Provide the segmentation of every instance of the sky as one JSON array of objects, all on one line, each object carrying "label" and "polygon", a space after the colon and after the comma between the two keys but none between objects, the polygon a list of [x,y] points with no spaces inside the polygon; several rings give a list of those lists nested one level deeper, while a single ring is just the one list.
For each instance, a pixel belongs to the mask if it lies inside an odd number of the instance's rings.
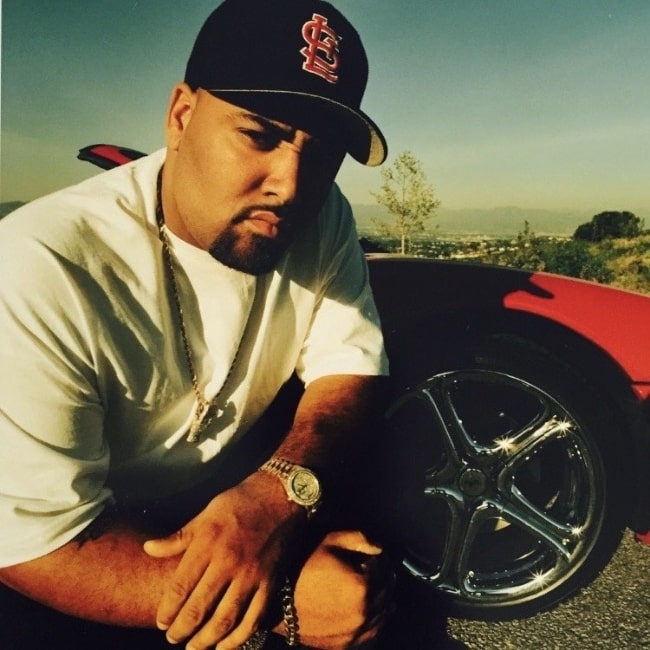
[{"label": "sky", "polygon": [[[444,208],[493,208],[505,206],[595,213],[610,209],[632,211],[650,221],[650,1],[641,0],[331,0],[360,31],[370,62],[370,78],[362,107],[382,129],[389,143],[389,165],[400,152],[409,151],[420,161]],[[0,201],[29,200],[96,173],[96,168],[75,159],[79,148],[95,142],[109,142],[151,152],[163,145],[163,119],[171,86],[182,79],[185,63],[198,29],[218,0],[2,0],[0,163]],[[337,180],[353,203],[372,204],[381,183],[380,171],[346,159]]]}]

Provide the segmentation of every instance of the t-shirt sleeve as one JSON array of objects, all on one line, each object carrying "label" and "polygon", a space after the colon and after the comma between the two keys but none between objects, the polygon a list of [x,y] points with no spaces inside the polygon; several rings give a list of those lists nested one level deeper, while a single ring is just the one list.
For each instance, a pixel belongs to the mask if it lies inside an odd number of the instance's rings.
[{"label": "t-shirt sleeve", "polygon": [[344,196],[335,186],[321,214],[320,242],[318,263],[320,268],[319,291],[312,320],[300,354],[296,370],[300,378],[307,384],[319,377],[336,374],[373,375],[388,375],[388,363],[384,349],[380,321],[369,282],[367,263],[359,242],[350,207]]},{"label": "t-shirt sleeve", "polygon": [[92,353],[84,344],[84,329],[91,327],[90,307],[84,307],[66,269],[66,261],[42,243],[13,241],[11,246],[0,246],[0,270],[3,285],[0,295],[0,492],[0,566],[8,566],[39,557],[60,547],[72,539],[96,517],[111,494],[104,486],[108,469],[109,453],[102,436],[103,409],[94,378]]}]

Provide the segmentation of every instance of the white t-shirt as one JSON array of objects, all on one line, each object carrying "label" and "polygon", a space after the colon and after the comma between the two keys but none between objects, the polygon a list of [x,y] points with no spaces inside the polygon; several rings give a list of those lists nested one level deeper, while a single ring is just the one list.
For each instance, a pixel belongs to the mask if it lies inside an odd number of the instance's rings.
[{"label": "white t-shirt", "polygon": [[[387,366],[377,314],[349,207],[337,187],[333,187],[318,220],[302,232],[273,272],[256,278],[225,267],[207,253],[171,236],[185,322],[200,385],[208,400],[222,390],[219,400],[221,412],[204,432],[198,445],[185,441],[195,402],[155,219],[155,179],[164,159],[164,150],[28,204],[0,221],[0,371],[0,565],[5,566],[39,557],[69,542],[97,516],[108,500],[124,495],[142,499],[175,493],[207,477],[217,454],[251,427],[294,371],[306,383],[331,374],[386,375]],[[236,363],[222,391],[224,380],[239,347]]]}]

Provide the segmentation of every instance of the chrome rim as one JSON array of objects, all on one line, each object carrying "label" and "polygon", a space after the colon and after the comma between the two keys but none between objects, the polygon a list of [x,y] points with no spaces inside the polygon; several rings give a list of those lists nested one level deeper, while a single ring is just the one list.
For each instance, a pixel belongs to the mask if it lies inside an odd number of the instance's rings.
[{"label": "chrome rim", "polygon": [[415,503],[410,503],[405,567],[415,576],[468,605],[505,606],[537,598],[563,584],[582,565],[595,544],[603,521],[605,477],[597,448],[579,420],[550,395],[522,379],[489,370],[455,371],[437,375],[401,398],[387,413],[396,434],[411,436],[417,441],[418,485]]}]

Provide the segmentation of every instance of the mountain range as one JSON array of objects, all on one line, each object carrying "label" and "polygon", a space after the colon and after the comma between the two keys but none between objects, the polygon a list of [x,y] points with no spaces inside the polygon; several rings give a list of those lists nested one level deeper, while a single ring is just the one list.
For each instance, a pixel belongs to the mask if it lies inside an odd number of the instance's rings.
[{"label": "mountain range", "polygon": [[[480,208],[452,209],[440,208],[428,222],[427,231],[435,232],[437,236],[472,235],[497,236],[511,236],[523,231],[526,222],[528,222],[530,230],[537,235],[571,236],[579,225],[590,221],[594,214],[577,211],[557,211],[542,209],[528,209],[511,206],[498,208]],[[391,217],[385,208],[378,205],[352,205],[359,232],[368,235],[378,232],[375,219],[390,221]]]}]

